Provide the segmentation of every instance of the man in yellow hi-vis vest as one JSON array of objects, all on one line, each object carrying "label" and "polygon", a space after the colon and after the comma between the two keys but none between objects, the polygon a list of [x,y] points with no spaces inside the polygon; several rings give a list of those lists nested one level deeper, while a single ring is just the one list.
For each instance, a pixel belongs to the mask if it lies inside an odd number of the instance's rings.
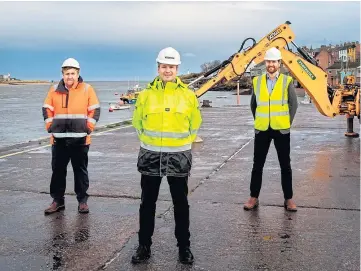
[{"label": "man in yellow hi-vis vest", "polygon": [[266,74],[253,78],[253,94],[251,100],[251,107],[254,118],[255,137],[254,148],[254,160],[252,172],[250,188],[251,192],[250,198],[244,205],[244,210],[250,210],[256,208],[259,204],[258,198],[261,190],[263,169],[272,139],[276,148],[281,169],[281,180],[284,197],[284,207],[289,211],[297,211],[297,207],[293,200],[292,177],[292,173],[290,159],[290,128],[298,107],[297,97],[293,85],[292,78],[279,72],[282,57],[280,51],[275,48],[270,48],[265,54]]},{"label": "man in yellow hi-vis vest", "polygon": [[177,240],[179,249],[179,259],[181,263],[189,264],[193,263],[193,256],[190,249],[188,190],[188,178],[192,164],[191,146],[196,137],[202,121],[201,115],[197,98],[193,92],[177,77],[178,67],[180,63],[180,54],[174,49],[169,47],[160,51],[157,59],[159,76],[144,90],[140,92],[136,103],[132,122],[138,134],[140,141],[140,148],[137,166],[141,176],[141,186],[142,190],[139,214],[140,218],[140,227],[138,235],[139,245],[132,259],[132,263],[139,263],[149,259],[151,252],[152,237],[154,230],[154,223],[157,200],[162,177],[167,177],[174,206],[175,228],[175,236]]}]

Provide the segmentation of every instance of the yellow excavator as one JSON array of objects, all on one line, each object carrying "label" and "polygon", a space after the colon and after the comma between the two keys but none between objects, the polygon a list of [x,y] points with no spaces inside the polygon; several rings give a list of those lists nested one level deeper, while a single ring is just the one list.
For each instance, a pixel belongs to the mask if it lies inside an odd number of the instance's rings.
[{"label": "yellow excavator", "polygon": [[[356,115],[360,120],[360,86],[355,84],[355,78],[351,76],[346,78],[342,85],[335,88],[330,87],[327,82],[327,74],[323,69],[319,67],[316,60],[311,57],[301,48],[294,43],[295,35],[290,27],[291,22],[287,21],[273,30],[266,36],[257,43],[253,38],[248,38],[243,41],[240,49],[227,60],[223,61],[220,65],[207,72],[195,80],[190,82],[189,86],[202,79],[206,78],[216,72],[218,73],[195,91],[196,96],[200,97],[215,85],[224,83],[230,80],[241,77],[251,63],[257,64],[263,61],[265,52],[271,47],[275,47],[281,51],[282,55],[282,61],[292,75],[301,85],[305,90],[320,113],[328,117],[334,117],[337,115],[346,115],[347,119],[347,132],[344,134],[349,137],[358,137],[358,134],[353,131],[353,120]],[[289,48],[290,43],[294,45],[300,55],[298,55],[292,52]],[[249,40],[253,41],[253,45],[243,49],[244,45]]]}]

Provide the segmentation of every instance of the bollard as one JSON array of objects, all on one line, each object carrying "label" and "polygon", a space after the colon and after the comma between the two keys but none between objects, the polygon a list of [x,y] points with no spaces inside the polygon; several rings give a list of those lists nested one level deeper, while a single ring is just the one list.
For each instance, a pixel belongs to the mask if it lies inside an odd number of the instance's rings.
[{"label": "bollard", "polygon": [[353,121],[354,117],[349,115],[346,115],[347,121],[347,133],[346,131],[345,136],[350,137],[355,137],[353,138],[359,137],[359,134],[354,132],[353,129]]},{"label": "bollard", "polygon": [[213,107],[209,104],[213,102],[209,100],[203,100],[202,107]]}]

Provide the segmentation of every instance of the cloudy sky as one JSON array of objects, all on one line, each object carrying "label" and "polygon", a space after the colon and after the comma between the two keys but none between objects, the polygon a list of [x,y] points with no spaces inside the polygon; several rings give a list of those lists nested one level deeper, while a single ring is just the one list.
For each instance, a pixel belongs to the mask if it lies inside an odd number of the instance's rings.
[{"label": "cloudy sky", "polygon": [[223,60],[236,52],[245,38],[252,37],[259,40],[279,25],[288,20],[296,36],[295,41],[298,45],[318,46],[324,44],[360,40],[360,2],[306,2],[104,2],[0,2],[0,74],[11,72],[13,77],[24,79],[39,79],[56,80],[60,75],[60,65],[65,58],[74,57],[80,62],[82,69],[81,73],[86,80],[129,80],[137,76],[144,80],[149,80],[156,75],[155,59],[160,49],[171,46],[180,51],[182,58],[181,73],[199,71],[202,63],[216,59]]}]

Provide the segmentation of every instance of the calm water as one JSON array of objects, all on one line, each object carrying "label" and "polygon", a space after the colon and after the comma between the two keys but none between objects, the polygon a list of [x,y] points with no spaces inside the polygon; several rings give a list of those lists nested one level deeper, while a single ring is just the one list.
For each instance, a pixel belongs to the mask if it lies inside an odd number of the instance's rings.
[{"label": "calm water", "polygon": [[[42,105],[50,85],[0,85],[0,147],[2,147],[43,137],[48,136],[47,132],[45,132],[42,114]],[[112,112],[108,112],[109,102],[117,102],[119,98],[115,93],[125,93],[128,88],[128,82],[89,82],[95,89],[101,104],[101,114],[100,119],[97,125],[102,125],[120,121],[130,119],[132,115],[132,110],[121,110]],[[208,92],[200,98],[200,101],[204,99],[212,100],[212,106],[236,105],[236,96],[231,93],[221,92]],[[241,104],[249,104],[249,96],[241,96]],[[140,86],[144,87],[147,82],[140,82]],[[228,98],[217,98],[217,96],[225,96]]]}]

